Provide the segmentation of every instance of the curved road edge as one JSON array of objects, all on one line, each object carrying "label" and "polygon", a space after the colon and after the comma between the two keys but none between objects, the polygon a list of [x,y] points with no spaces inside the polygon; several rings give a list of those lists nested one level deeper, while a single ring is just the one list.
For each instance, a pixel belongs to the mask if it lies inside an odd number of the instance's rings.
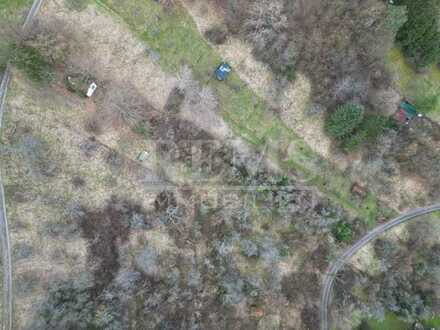
[{"label": "curved road edge", "polygon": [[[2,311],[1,330],[12,330],[12,325],[13,296],[12,285],[12,266],[10,244],[10,239],[6,211],[4,191],[1,175],[0,176],[0,244],[2,251],[3,285],[3,300]],[[4,72],[0,85],[0,132],[2,127],[2,122],[4,110],[7,91],[10,80],[10,68],[8,63]],[[21,27],[24,32],[36,15],[41,7],[43,0],[34,0],[32,6],[27,15],[24,23]]]},{"label": "curved road edge", "polygon": [[[12,325],[12,270],[8,224],[6,214],[3,184],[0,175],[0,239],[2,254],[3,282],[3,293],[2,316],[2,329],[11,329]],[[0,86],[0,128],[1,130],[4,107],[8,85],[10,80],[10,72],[9,65],[7,65]]]},{"label": "curved road edge", "polygon": [[334,262],[330,265],[325,275],[321,295],[320,310],[321,330],[328,330],[328,309],[331,298],[331,293],[335,277],[345,264],[348,259],[349,259],[364,246],[388,230],[396,226],[417,218],[423,215],[429,214],[440,210],[440,203],[429,206],[415,209],[403,214],[392,220],[384,224],[377,227],[368,233],[348,249]]}]

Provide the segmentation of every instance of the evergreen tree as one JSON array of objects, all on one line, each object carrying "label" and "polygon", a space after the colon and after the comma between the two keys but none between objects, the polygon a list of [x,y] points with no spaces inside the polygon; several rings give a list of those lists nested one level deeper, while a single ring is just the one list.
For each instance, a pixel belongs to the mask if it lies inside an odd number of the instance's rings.
[{"label": "evergreen tree", "polygon": [[337,138],[341,138],[353,132],[359,125],[363,119],[363,115],[364,111],[362,106],[354,104],[349,103],[341,106],[333,113],[327,118],[325,125],[325,129],[328,134],[333,137]]},{"label": "evergreen tree", "polygon": [[415,63],[417,67],[424,67],[437,62],[440,56],[440,36],[438,19],[439,15],[440,0],[405,0],[408,12],[408,20],[399,30],[397,34],[396,39],[402,48],[406,56],[410,58]]}]

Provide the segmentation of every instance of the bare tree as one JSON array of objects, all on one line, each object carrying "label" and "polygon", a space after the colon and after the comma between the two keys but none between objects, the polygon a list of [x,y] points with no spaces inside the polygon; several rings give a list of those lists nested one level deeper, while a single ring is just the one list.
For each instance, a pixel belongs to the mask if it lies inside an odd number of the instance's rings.
[{"label": "bare tree", "polygon": [[110,84],[109,86],[105,86],[105,93],[99,101],[101,109],[98,114],[98,119],[102,122],[104,126],[110,125],[111,126],[119,126],[123,125],[134,126],[140,122],[147,119],[148,113],[155,110],[153,108],[144,97],[139,94],[130,84],[125,83],[121,84]]},{"label": "bare tree", "polygon": [[201,110],[209,111],[213,111],[217,109],[218,105],[218,100],[216,96],[212,90],[208,87],[205,86],[200,89],[198,94],[199,94],[200,101],[198,102],[197,106],[201,108]]},{"label": "bare tree", "polygon": [[177,86],[178,90],[182,93],[186,93],[187,91],[195,89],[199,87],[197,82],[194,80],[191,68],[187,65],[183,65],[178,76],[178,81]]},{"label": "bare tree", "polygon": [[264,0],[260,1],[256,1],[251,5],[249,6],[247,18],[243,26],[245,34],[250,41],[254,44],[257,49],[264,49],[268,43],[276,39],[278,34],[282,33],[288,26],[288,19],[284,12],[284,4],[282,0]]}]

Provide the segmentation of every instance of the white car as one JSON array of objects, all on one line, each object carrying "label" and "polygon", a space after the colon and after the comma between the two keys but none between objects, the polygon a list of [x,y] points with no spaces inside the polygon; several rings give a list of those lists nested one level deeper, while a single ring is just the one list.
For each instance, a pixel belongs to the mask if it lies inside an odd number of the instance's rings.
[{"label": "white car", "polygon": [[91,97],[95,91],[97,87],[96,83],[94,82],[92,83],[91,83],[86,94],[88,96],[86,97]]}]

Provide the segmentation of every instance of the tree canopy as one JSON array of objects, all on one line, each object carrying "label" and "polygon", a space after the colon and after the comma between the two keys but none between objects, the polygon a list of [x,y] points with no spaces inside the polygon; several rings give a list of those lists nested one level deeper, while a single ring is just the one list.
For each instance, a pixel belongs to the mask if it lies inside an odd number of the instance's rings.
[{"label": "tree canopy", "polygon": [[349,103],[338,107],[334,113],[329,116],[325,124],[325,129],[328,134],[333,137],[337,138],[341,138],[353,132],[358,125],[362,122],[363,118],[364,110],[362,106],[354,104]]},{"label": "tree canopy", "polygon": [[400,45],[406,56],[410,58],[414,62],[417,67],[425,67],[438,61],[440,57],[440,35],[438,18],[439,16],[440,0],[407,0],[402,3],[407,6],[408,18],[406,22],[399,30],[395,39]]}]

